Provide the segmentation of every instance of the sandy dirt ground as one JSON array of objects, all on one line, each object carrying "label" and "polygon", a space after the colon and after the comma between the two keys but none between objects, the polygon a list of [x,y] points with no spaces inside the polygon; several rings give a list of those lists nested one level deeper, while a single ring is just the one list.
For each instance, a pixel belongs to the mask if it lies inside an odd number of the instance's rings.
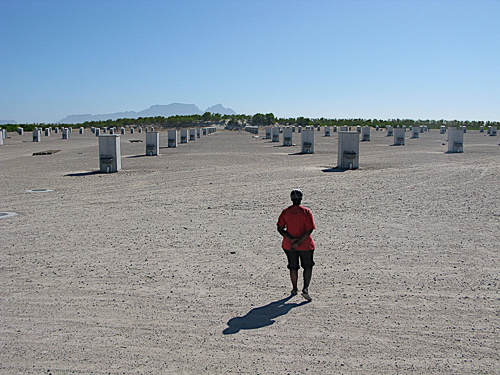
[{"label": "sandy dirt ground", "polygon": [[[160,132],[161,156],[145,157],[145,143],[130,143],[134,139],[145,140],[145,133],[121,136],[122,171],[110,174],[93,173],[98,170],[98,139],[88,130],[63,141],[58,133],[33,144],[31,133],[21,136],[11,132],[0,150],[0,212],[14,212],[17,216],[0,219],[1,276],[0,374],[378,374],[415,373],[432,374],[500,374],[500,152],[499,139],[471,130],[464,135],[464,154],[447,154],[446,136],[434,130],[413,140],[406,132],[406,146],[390,146],[394,139],[372,129],[370,141],[360,143],[360,169],[336,173],[338,134],[323,138],[323,132],[315,132],[315,155],[300,155],[300,135],[294,134],[295,147],[283,147],[247,133],[222,131],[174,149],[166,147],[166,132]],[[293,187],[304,191],[303,205],[312,209],[317,228],[313,235],[317,247],[310,293],[314,301],[307,304],[301,296],[290,297],[291,286],[276,222],[281,210],[290,204],[289,193]],[[51,156],[32,156],[33,151],[62,150]],[[33,189],[52,189],[48,192],[26,192]]]}]

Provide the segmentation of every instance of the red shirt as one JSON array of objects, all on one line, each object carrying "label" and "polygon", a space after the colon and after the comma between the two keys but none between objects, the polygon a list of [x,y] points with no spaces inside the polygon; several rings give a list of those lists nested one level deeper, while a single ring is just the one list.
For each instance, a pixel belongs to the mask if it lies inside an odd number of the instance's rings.
[{"label": "red shirt", "polygon": [[[284,227],[286,230],[292,237],[297,238],[301,237],[304,232],[311,229],[316,229],[311,210],[302,206],[292,205],[282,211],[279,217],[277,224]],[[297,250],[315,250],[315,245],[311,235],[297,247]],[[290,250],[293,243],[284,237],[283,238],[282,245],[283,249]]]}]

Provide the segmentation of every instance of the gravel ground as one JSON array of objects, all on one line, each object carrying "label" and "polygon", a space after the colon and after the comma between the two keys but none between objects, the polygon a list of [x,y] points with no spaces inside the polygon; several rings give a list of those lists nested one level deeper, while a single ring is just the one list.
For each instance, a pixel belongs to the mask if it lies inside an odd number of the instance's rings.
[{"label": "gravel ground", "polygon": [[[500,256],[500,147],[496,138],[471,130],[464,135],[464,153],[447,154],[446,136],[435,130],[421,134],[419,139],[406,138],[406,146],[391,146],[393,138],[372,129],[370,142],[360,142],[360,169],[336,173],[338,133],[322,138],[323,132],[315,132],[315,155],[300,155],[300,135],[294,134],[296,146],[284,147],[244,132],[221,131],[174,149],[162,147],[158,157],[145,157],[145,143],[130,143],[134,139],[145,140],[145,133],[121,136],[122,171],[110,174],[95,173],[98,169],[98,140],[88,131],[64,141],[58,133],[33,144],[30,133],[20,136],[12,132],[0,148],[0,212],[14,212],[17,216],[0,219],[1,338],[0,343],[0,372],[6,374],[300,374],[351,373],[500,374]],[[289,205],[289,190],[300,187],[304,193],[303,204],[312,210],[317,228],[313,235],[317,247],[310,293],[314,300],[308,304],[300,296],[290,297],[291,286],[275,223],[282,209]],[[33,151],[62,150],[54,155],[32,156]],[[166,146],[166,132],[160,132],[161,146]],[[46,192],[26,192],[33,189],[50,189]]]}]

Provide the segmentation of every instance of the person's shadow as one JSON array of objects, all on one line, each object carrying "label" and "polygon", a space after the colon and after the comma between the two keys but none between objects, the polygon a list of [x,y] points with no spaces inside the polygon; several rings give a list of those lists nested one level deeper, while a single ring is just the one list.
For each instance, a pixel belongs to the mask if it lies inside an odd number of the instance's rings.
[{"label": "person's shadow", "polygon": [[228,327],[223,332],[223,334],[233,334],[237,333],[241,330],[257,329],[271,325],[276,321],[273,319],[286,314],[293,308],[305,305],[309,301],[304,301],[300,303],[285,303],[293,297],[291,295],[275,302],[272,302],[264,306],[254,308],[248,312],[245,316],[232,318],[227,323]]}]

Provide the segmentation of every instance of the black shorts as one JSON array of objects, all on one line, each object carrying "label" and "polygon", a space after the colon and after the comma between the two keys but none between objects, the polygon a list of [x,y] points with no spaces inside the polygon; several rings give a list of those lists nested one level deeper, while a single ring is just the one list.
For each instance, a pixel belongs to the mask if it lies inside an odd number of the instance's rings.
[{"label": "black shorts", "polygon": [[288,261],[287,268],[291,270],[297,270],[300,268],[299,263],[299,257],[300,259],[300,264],[304,269],[308,268],[312,268],[315,264],[313,258],[314,250],[287,250],[283,249],[287,257]]}]

